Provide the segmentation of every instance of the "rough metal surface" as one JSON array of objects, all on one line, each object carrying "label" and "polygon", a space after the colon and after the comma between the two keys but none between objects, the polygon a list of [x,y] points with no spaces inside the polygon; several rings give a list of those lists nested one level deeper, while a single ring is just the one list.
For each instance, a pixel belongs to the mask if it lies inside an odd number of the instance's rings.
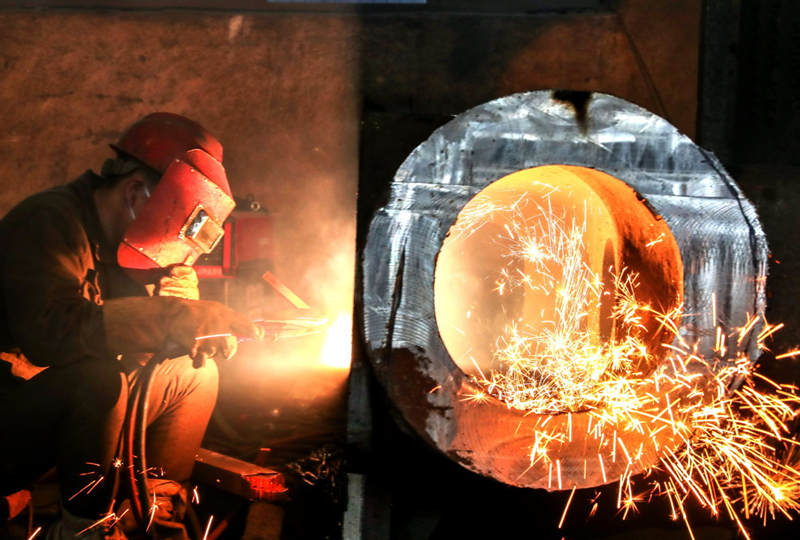
[{"label": "rough metal surface", "polygon": [[282,474],[275,470],[269,469],[200,447],[195,458],[195,466],[193,470],[193,478],[200,482],[210,486],[214,486],[228,493],[250,500],[286,500],[288,491]]},{"label": "rough metal surface", "polygon": [[[389,203],[373,218],[363,256],[364,326],[367,346],[376,370],[406,420],[427,440],[469,468],[511,484],[546,488],[546,475],[529,469],[528,454],[535,419],[494,402],[482,407],[466,406],[462,398],[472,384],[454,364],[440,338],[434,315],[433,280],[437,254],[458,212],[481,188],[506,175],[522,169],[549,164],[579,165],[601,170],[627,183],[665,220],[678,244],[684,267],[684,317],[680,331],[690,340],[699,342],[700,352],[709,352],[713,344],[712,293],[716,295],[719,320],[728,329],[744,324],[747,314],[764,313],[767,245],[754,209],[713,155],[703,150],[660,117],[623,100],[605,94],[592,94],[583,115],[579,106],[554,99],[549,91],[510,95],[469,110],[435,132],[409,155],[396,174]],[[562,462],[562,472],[581,486],[578,459],[573,463]],[[742,346],[755,355],[755,343],[747,342]]]}]

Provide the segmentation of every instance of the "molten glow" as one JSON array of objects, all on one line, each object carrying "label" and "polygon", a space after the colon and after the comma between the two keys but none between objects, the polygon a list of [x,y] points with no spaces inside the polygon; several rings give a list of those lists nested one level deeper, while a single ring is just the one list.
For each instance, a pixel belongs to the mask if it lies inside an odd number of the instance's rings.
[{"label": "molten glow", "polygon": [[[638,283],[638,275],[625,269],[617,276],[613,276],[613,290],[604,286],[601,278],[586,262],[584,243],[586,219],[574,218],[568,221],[548,207],[538,205],[539,215],[535,220],[525,217],[518,207],[525,199],[520,199],[507,211],[511,217],[499,241],[506,249],[507,266],[499,270],[496,292],[501,295],[517,289],[554,298],[550,319],[531,324],[525,321],[509,324],[498,338],[493,358],[498,368],[478,379],[490,394],[506,402],[510,407],[538,414],[576,412],[606,404],[618,409],[638,408],[642,400],[628,382],[630,375],[651,356],[641,335],[647,330],[642,321],[651,308],[637,304],[634,293]],[[593,313],[598,313],[604,301],[612,303],[613,335],[603,339],[588,322]],[[670,314],[656,314],[674,327],[679,313],[677,309]],[[511,269],[520,262],[530,271],[523,273]]]},{"label": "molten glow", "polygon": [[[636,299],[640,276],[626,268],[606,276],[606,282],[584,262],[586,223],[555,214],[547,205],[538,207],[544,219],[533,220],[516,211],[521,199],[504,210],[512,217],[499,237],[508,264],[486,280],[496,295],[509,295],[516,289],[554,299],[551,313],[532,324],[523,317],[510,322],[497,339],[493,360],[496,368],[473,376],[480,389],[461,398],[477,406],[494,396],[509,407],[548,418],[536,426],[530,453],[531,466],[541,461],[549,469],[550,487],[572,490],[558,526],[562,526],[576,486],[562,479],[558,448],[573,439],[573,420],[547,425],[554,414],[586,412],[589,416],[586,440],[595,441],[601,451],[583,467],[595,467],[607,481],[605,464],[622,462],[626,471],[618,477],[617,504],[623,519],[642,501],[659,496],[667,499],[673,520],[681,517],[693,537],[685,506],[690,498],[716,516],[725,514],[749,538],[741,518],[772,518],[800,510],[800,454],[786,424],[800,413],[800,399],[794,386],[778,384],[756,373],[753,359],[748,357],[747,343],[754,339],[759,349],[766,349],[764,341],[782,327],[751,315],[742,327],[727,331],[716,325],[716,296],[713,300],[715,347],[705,356],[679,332],[680,306],[664,314]],[[632,470],[643,470],[646,478],[654,469],[666,472],[666,480],[649,480],[649,496],[634,494]],[[604,303],[610,304],[611,331],[603,336],[588,322]],[[454,234],[466,238],[488,222],[484,213],[458,222]],[[645,341],[646,320],[655,321],[666,332],[658,351]],[[639,448],[626,446],[627,433],[643,434]],[[641,456],[657,452],[661,460],[654,466],[646,465]],[[664,359],[651,370],[644,369],[657,352]],[[797,350],[780,356],[797,356]]]},{"label": "molten glow", "polygon": [[335,318],[333,323],[328,327],[321,355],[321,363],[327,366],[339,369],[348,369],[351,363],[352,345],[352,319],[350,315],[346,313],[342,313]]}]

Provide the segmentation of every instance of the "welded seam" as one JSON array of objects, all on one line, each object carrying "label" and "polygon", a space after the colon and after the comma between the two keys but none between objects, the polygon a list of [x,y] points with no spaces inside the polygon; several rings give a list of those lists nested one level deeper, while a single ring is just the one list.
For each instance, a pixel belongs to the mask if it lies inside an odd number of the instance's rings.
[{"label": "welded seam", "polygon": [[387,365],[391,357],[393,345],[393,337],[396,318],[402,299],[403,279],[407,245],[407,240],[403,245],[398,263],[392,295],[392,301],[386,327],[386,339],[384,347],[383,361]]}]

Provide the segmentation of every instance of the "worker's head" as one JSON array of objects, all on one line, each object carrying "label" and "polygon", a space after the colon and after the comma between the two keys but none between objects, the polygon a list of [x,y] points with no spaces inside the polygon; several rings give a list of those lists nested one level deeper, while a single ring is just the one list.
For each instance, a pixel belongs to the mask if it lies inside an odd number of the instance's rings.
[{"label": "worker's head", "polygon": [[97,187],[102,188],[107,192],[114,192],[123,211],[118,220],[121,224],[119,228],[121,234],[134,221],[163,175],[135,158],[119,153],[115,158],[108,159],[103,165]]},{"label": "worker's head", "polygon": [[154,113],[138,121],[125,132],[117,143],[112,145],[118,155],[103,165],[101,185],[116,204],[116,216],[122,236],[113,240],[119,241],[118,260],[121,266],[136,269],[150,269],[179,264],[193,264],[200,255],[211,250],[222,235],[222,224],[233,209],[234,204],[222,162],[222,145],[198,124],[184,117],[169,113]]},{"label": "worker's head", "polygon": [[124,132],[117,143],[111,145],[119,155],[134,159],[160,174],[164,173],[174,159],[191,149],[201,149],[219,162],[223,162],[223,149],[219,141],[201,126],[188,118],[176,114],[160,112],[150,114],[136,122]]}]

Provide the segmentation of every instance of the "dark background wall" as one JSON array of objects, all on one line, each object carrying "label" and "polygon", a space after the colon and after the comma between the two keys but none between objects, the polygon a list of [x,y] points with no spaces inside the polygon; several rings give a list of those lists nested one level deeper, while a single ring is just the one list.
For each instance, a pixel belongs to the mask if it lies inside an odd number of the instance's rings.
[{"label": "dark background wall", "polygon": [[[772,254],[768,284],[768,314],[774,321],[785,321],[789,329],[776,336],[776,351],[800,344],[800,278],[800,258],[796,249],[800,220],[797,210],[800,197],[800,99],[800,4],[786,0],[742,1],[739,11],[739,31],[727,43],[738,59],[736,85],[728,88],[728,92],[717,97],[732,102],[733,110],[729,117],[729,155],[726,164],[758,209],[766,231]],[[793,361],[774,368],[789,380],[800,379],[800,362]]]}]

